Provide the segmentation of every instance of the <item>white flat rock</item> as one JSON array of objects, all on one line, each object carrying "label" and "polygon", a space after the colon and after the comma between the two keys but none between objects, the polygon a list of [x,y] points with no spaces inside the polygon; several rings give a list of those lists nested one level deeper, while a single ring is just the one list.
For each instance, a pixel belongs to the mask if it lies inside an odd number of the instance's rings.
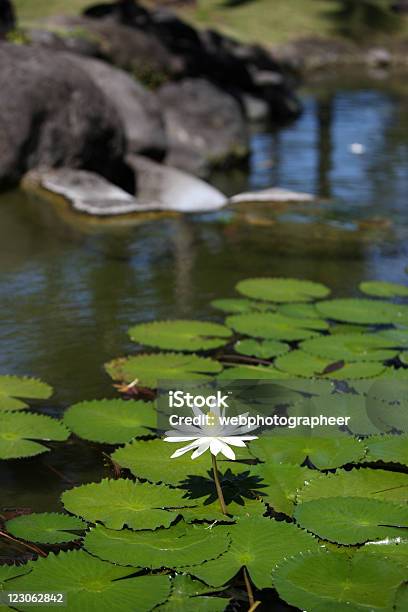
[{"label": "white flat rock", "polygon": [[235,195],[230,198],[230,203],[235,204],[249,202],[269,202],[273,203],[307,202],[311,202],[315,200],[314,196],[308,193],[296,192],[281,188],[271,188],[265,190],[250,192],[246,192]]}]

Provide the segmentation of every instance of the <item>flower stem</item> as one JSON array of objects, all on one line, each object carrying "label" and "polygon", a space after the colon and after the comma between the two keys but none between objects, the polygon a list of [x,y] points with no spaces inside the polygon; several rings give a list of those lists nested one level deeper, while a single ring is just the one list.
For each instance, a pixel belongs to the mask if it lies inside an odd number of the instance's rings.
[{"label": "flower stem", "polygon": [[254,608],[253,607],[255,603],[255,601],[251,584],[248,575],[245,565],[243,568],[243,574],[245,585],[247,591],[250,609],[250,610]]},{"label": "flower stem", "polygon": [[217,493],[221,508],[222,513],[226,515],[228,514],[227,509],[224,498],[218,472],[217,463],[215,455],[211,454],[212,460],[212,466],[214,479]]}]

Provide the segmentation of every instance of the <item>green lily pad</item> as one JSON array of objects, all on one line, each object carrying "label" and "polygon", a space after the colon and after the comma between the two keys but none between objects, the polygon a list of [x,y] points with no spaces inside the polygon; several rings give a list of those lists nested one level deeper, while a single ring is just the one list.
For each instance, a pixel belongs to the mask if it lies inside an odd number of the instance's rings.
[{"label": "green lily pad", "polygon": [[237,342],[234,346],[235,351],[239,354],[256,357],[262,359],[269,359],[283,354],[290,351],[290,347],[287,343],[271,340],[259,341],[252,339],[245,339]]},{"label": "green lily pad", "polygon": [[47,399],[51,396],[53,391],[50,386],[37,379],[13,376],[0,375],[0,410],[20,410],[29,406],[23,399]]},{"label": "green lily pad", "polygon": [[404,529],[408,528],[408,513],[407,508],[387,501],[362,497],[330,497],[308,501],[297,506],[294,516],[299,525],[323,539],[340,544],[361,544],[368,541],[400,536]]},{"label": "green lily pad", "polygon": [[[186,454],[180,457],[171,459],[170,456],[178,446],[171,443],[166,443],[159,439],[142,442],[136,440],[117,450],[111,455],[112,460],[124,468],[128,468],[135,477],[146,479],[154,483],[163,482],[173,485],[177,485],[193,476],[209,477],[211,473],[211,459],[208,452],[193,460]],[[223,460],[217,461],[221,473],[229,469],[236,473],[244,472],[249,467],[238,462]],[[246,449],[236,449],[237,458],[248,458],[249,454]],[[185,506],[191,505],[186,502]]]},{"label": "green lily pad", "polygon": [[231,331],[225,326],[215,323],[190,320],[177,320],[173,321],[156,321],[148,323],[143,323],[130,328],[128,332],[132,341],[142,344],[162,349],[193,352],[199,350],[210,350],[225,345],[231,335]]},{"label": "green lily pad", "polygon": [[399,360],[400,358],[401,363],[407,366],[408,366],[408,351],[405,351],[399,355]]},{"label": "green lily pad", "polygon": [[390,341],[394,342],[395,346],[402,348],[408,347],[408,329],[399,328],[401,329],[392,328],[392,329],[383,330],[377,333],[378,335],[385,338]]},{"label": "green lily pad", "polygon": [[283,513],[289,516],[293,514],[297,491],[305,485],[313,481],[319,473],[315,470],[311,470],[305,467],[283,463],[262,463],[253,467],[251,473],[263,479],[262,484],[266,484],[265,488],[260,489],[260,493],[266,503],[272,507],[276,512]]},{"label": "green lily pad", "polygon": [[335,360],[310,354],[302,350],[294,350],[275,359],[275,367],[293,376],[314,377],[324,377],[339,380],[350,380],[362,378],[373,378],[378,376],[383,373],[386,369],[384,365],[377,362],[358,362],[346,363],[342,360]]},{"label": "green lily pad", "polygon": [[363,325],[352,324],[346,323],[337,323],[330,326],[329,331],[332,335],[343,334],[363,334],[367,333],[367,327]]},{"label": "green lily pad", "polygon": [[187,575],[182,574],[178,574],[171,580],[171,594],[167,602],[156,608],[157,612],[179,612],[182,610],[194,609],[194,612],[223,612],[230,601],[223,597],[206,596],[215,590],[209,587]]},{"label": "green lily pad", "polygon": [[367,542],[364,546],[360,547],[355,553],[356,555],[365,554],[378,555],[398,562],[408,567],[408,540],[404,540],[400,537],[396,538],[387,538],[383,540],[371,542]]},{"label": "green lily pad", "polygon": [[306,436],[280,433],[262,437],[251,442],[250,451],[253,456],[267,463],[288,463],[302,465],[307,458],[318,469],[332,469],[353,462],[357,462],[364,456],[365,450],[363,443],[355,438],[339,432],[338,436],[333,437],[315,436]]},{"label": "green lily pad", "polygon": [[403,285],[391,282],[377,281],[364,281],[359,284],[359,289],[364,293],[371,296],[388,298],[399,297],[408,297],[408,287]]},{"label": "green lily pad", "polygon": [[222,365],[217,361],[195,355],[187,355],[175,353],[160,353],[156,354],[143,354],[126,358],[118,358],[104,365],[108,374],[115,380],[128,383],[136,381],[138,385],[156,388],[159,380],[178,380],[205,379],[212,375],[219,373],[222,369]]},{"label": "green lily pad", "polygon": [[277,307],[272,304],[268,304],[242,298],[228,298],[224,299],[216,299],[211,302],[211,306],[220,310],[226,313],[236,313],[234,314],[256,311],[274,310]]},{"label": "green lily pad", "polygon": [[274,584],[281,598],[294,607],[312,612],[324,612],[331,610],[338,612],[354,612],[391,610],[396,590],[404,577],[404,568],[395,563],[387,564],[384,560],[368,555],[349,557],[346,553],[321,552],[300,554],[283,561],[273,573]]},{"label": "green lily pad", "polygon": [[227,552],[218,558],[189,569],[190,572],[205,582],[215,587],[225,584],[230,580],[245,566],[254,584],[259,588],[272,588],[272,571],[284,558],[300,552],[319,550],[320,546],[317,540],[310,535],[291,524],[276,521],[272,519],[251,517],[239,519],[236,525],[232,527],[230,533],[232,540],[231,546]]},{"label": "green lily pad", "polygon": [[330,294],[330,289],[319,283],[304,280],[285,278],[251,278],[239,282],[236,287],[238,292],[250,298],[280,303],[285,302],[307,302],[326,297]]},{"label": "green lily pad", "polygon": [[216,558],[227,550],[229,546],[229,537],[226,531],[218,529],[210,529],[206,526],[187,525],[181,522],[176,525],[167,529],[152,531],[111,530],[99,525],[88,533],[85,539],[84,546],[91,554],[119,565],[130,565],[134,567],[160,568],[164,567],[175,568],[199,564],[208,559]]},{"label": "green lily pad", "polygon": [[2,564],[0,567],[0,592],[3,590],[7,590],[5,587],[7,586],[7,582],[19,576],[21,576],[29,572],[31,568],[28,564],[18,566],[16,565],[8,565]]},{"label": "green lily pad", "polygon": [[316,306],[318,312],[322,315],[327,318],[350,323],[365,324],[385,324],[408,325],[408,306],[395,304],[384,301],[377,300],[350,298],[345,298],[341,299],[336,299],[319,302]]},{"label": "green lily pad", "polygon": [[[324,394],[314,397],[308,402],[302,402],[289,407],[287,411],[290,416],[302,416],[306,414],[309,416],[317,416],[321,415],[328,416],[343,417],[348,430],[357,435],[366,435],[378,433],[383,430],[383,422],[379,423],[373,418],[373,414],[370,410],[373,404],[369,404],[365,396],[348,393],[336,393],[334,394]],[[385,411],[379,411],[380,414]],[[389,429],[393,429],[390,425]]]},{"label": "green lily pad", "polygon": [[325,321],[318,319],[297,319],[273,313],[251,313],[249,314],[234,315],[227,317],[226,324],[239,333],[258,338],[289,341],[302,340],[316,335],[316,330],[326,330],[328,326]]},{"label": "green lily pad", "polygon": [[313,499],[332,497],[349,497],[358,493],[358,497],[364,497],[394,502],[403,503],[408,499],[408,475],[400,473],[366,468],[347,470],[339,470],[333,474],[318,474],[313,478],[307,481],[304,487],[300,489],[297,499],[301,502],[309,501]]},{"label": "green lily pad", "polygon": [[290,376],[272,366],[254,365],[245,364],[226,368],[218,377],[219,380],[232,380],[230,379],[239,380],[254,379],[277,380],[286,379]]},{"label": "green lily pad", "polygon": [[[188,500],[196,502],[197,506],[180,509],[180,513],[186,522],[203,521],[212,522],[216,521],[227,522],[232,522],[238,517],[260,517],[266,513],[267,509],[265,505],[261,500],[255,499],[245,499],[242,505],[235,501],[226,502],[227,510],[229,517],[221,513],[220,506],[218,499],[211,503],[207,503],[204,497],[196,499]],[[225,479],[221,481],[224,486]]]},{"label": "green lily pad", "polygon": [[277,312],[285,316],[297,318],[310,318],[319,319],[321,318],[319,314],[316,309],[314,304],[306,303],[289,303],[280,305]]},{"label": "green lily pad", "polygon": [[80,437],[91,441],[112,444],[119,444],[127,442],[136,437],[150,435],[157,425],[157,414],[155,408],[155,404],[151,402],[147,403],[142,401],[127,401],[120,399],[109,400],[105,399],[78,403],[70,407],[64,414],[64,422],[68,428]]},{"label": "green lily pad", "polygon": [[367,449],[366,461],[371,462],[381,461],[385,463],[396,463],[408,466],[408,435],[404,434],[405,435],[378,435],[369,437],[364,441]]},{"label": "green lily pad", "polygon": [[338,335],[324,336],[307,340],[301,343],[301,349],[306,352],[316,356],[329,359],[333,361],[343,360],[348,362],[371,361],[382,361],[394,358],[397,354],[398,350],[394,348],[394,343],[376,335],[358,334],[346,334],[344,335]]},{"label": "green lily pad", "polygon": [[68,511],[89,521],[94,522],[100,521],[113,530],[118,530],[125,526],[135,529],[155,529],[161,526],[168,527],[177,517],[179,513],[173,508],[195,505],[195,501],[182,499],[186,491],[170,488],[165,485],[155,485],[148,483],[135,483],[130,480],[121,479],[115,480],[104,479],[100,482],[87,484],[65,491],[62,496],[62,502]]},{"label": "green lily pad", "polygon": [[[45,558],[41,558],[30,564],[32,572],[13,581],[13,589],[19,592],[47,592],[52,591],[66,593],[70,612],[110,612],[115,609],[124,612],[134,612],[136,601],[138,612],[148,612],[157,605],[166,601],[170,593],[170,582],[168,576],[142,576],[130,578],[129,576],[134,573],[134,568],[118,567],[91,556],[82,550],[73,550],[65,553],[61,552],[57,555],[51,553]],[[19,606],[19,609],[29,609],[29,606]]]},{"label": "green lily pad", "polygon": [[0,459],[10,459],[34,456],[48,451],[49,449],[40,442],[48,441],[64,441],[69,437],[70,433],[66,427],[58,420],[43,415],[14,412],[0,412]]},{"label": "green lily pad", "polygon": [[79,539],[80,535],[75,532],[81,532],[87,528],[87,524],[79,518],[73,517],[66,514],[54,513],[34,513],[27,515],[21,515],[6,522],[6,529],[12,535],[18,538],[28,541],[47,544],[51,544],[69,542]]}]

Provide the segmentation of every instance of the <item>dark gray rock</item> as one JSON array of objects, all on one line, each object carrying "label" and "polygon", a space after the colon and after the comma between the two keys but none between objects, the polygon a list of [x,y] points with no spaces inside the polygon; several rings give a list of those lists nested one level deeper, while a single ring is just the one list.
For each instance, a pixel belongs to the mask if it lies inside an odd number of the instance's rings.
[{"label": "dark gray rock", "polygon": [[66,51],[91,57],[97,57],[101,56],[100,46],[96,39],[93,39],[91,34],[84,33],[80,33],[80,30],[74,30],[70,33],[69,31],[65,34],[55,32],[45,29],[34,28],[26,31],[26,35],[30,44],[37,47],[42,47],[52,51]]},{"label": "dark gray rock", "polygon": [[7,33],[15,28],[16,23],[15,14],[14,8],[11,0],[0,0],[0,39],[4,37]]},{"label": "dark gray rock", "polygon": [[154,157],[156,159],[162,159],[166,151],[167,141],[159,101],[156,95],[144,87],[125,72],[99,60],[70,55],[69,59],[87,73],[92,80],[102,91],[115,108],[117,113],[123,124],[127,141],[127,149],[129,153],[138,153]]},{"label": "dark gray rock", "polygon": [[82,70],[61,54],[50,54],[44,50],[21,45],[0,43],[0,186],[16,183],[28,169],[43,165],[50,167],[67,166],[95,171],[126,187],[130,187],[131,176],[123,160],[125,149],[125,140],[122,125],[115,110],[102,93]]},{"label": "dark gray rock", "polygon": [[159,89],[158,94],[162,104],[168,138],[169,152],[165,162],[171,165],[205,177],[211,168],[227,166],[245,158],[248,153],[248,139],[244,115],[240,105],[234,97],[204,79],[184,79],[178,82],[166,84]]}]

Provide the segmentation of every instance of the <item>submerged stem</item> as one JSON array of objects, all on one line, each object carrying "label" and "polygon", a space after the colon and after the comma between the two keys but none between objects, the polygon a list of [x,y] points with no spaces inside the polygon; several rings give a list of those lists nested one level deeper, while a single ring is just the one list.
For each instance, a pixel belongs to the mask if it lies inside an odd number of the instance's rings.
[{"label": "submerged stem", "polygon": [[254,606],[255,602],[252,588],[245,565],[243,568],[243,574],[245,585],[247,591],[250,608],[250,610],[252,610]]},{"label": "submerged stem", "polygon": [[227,509],[224,498],[218,472],[216,457],[211,452],[212,461],[212,465],[215,484],[217,493],[221,508],[222,513],[226,515],[228,514]]}]

